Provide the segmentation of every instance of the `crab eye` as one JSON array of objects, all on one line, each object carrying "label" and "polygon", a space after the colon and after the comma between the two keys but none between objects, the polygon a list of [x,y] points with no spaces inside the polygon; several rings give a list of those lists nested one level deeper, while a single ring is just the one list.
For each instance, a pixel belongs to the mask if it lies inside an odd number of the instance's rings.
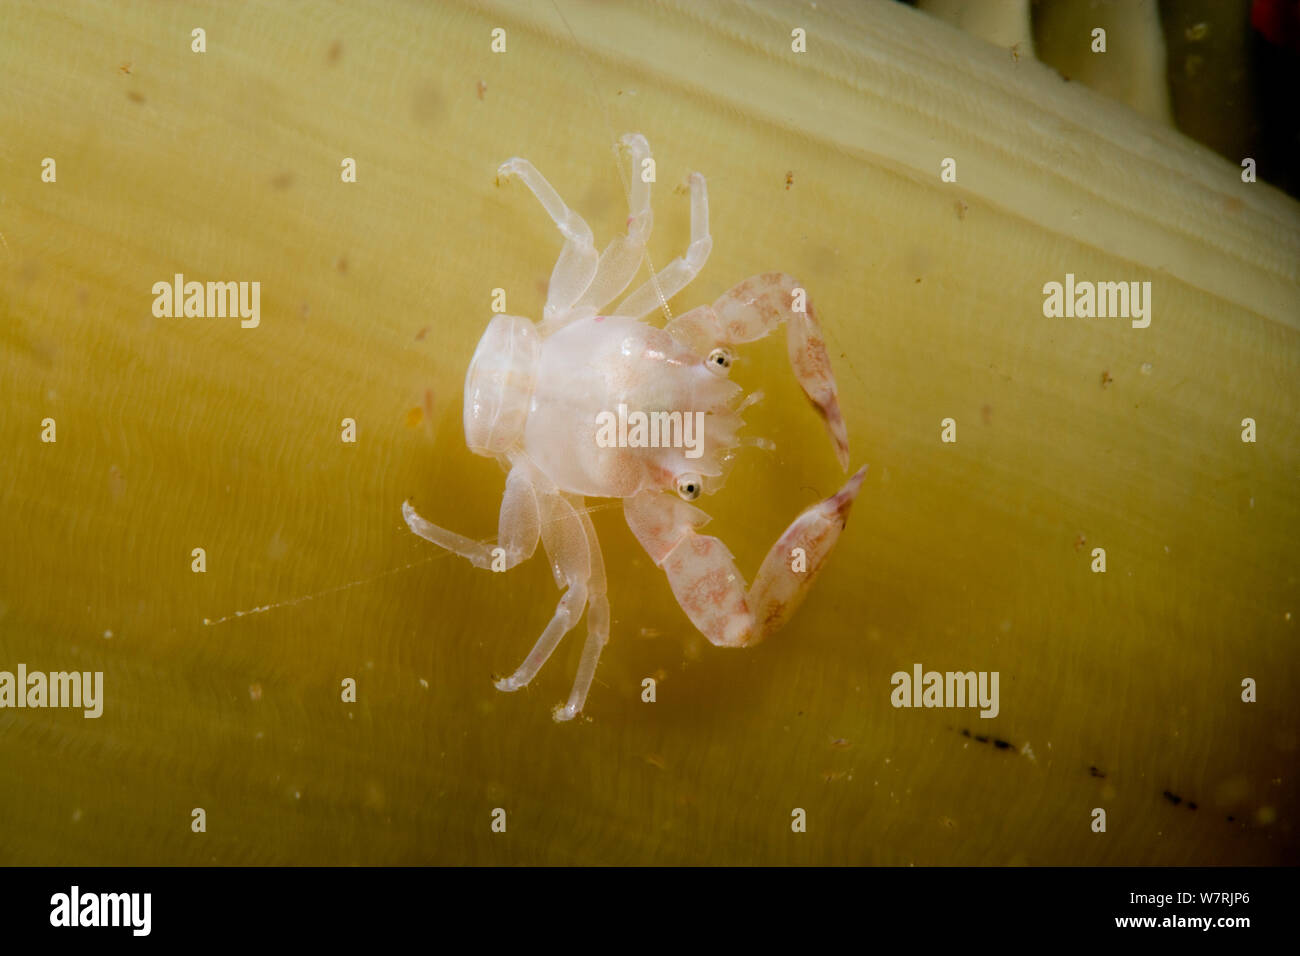
[{"label": "crab eye", "polygon": [[716,348],[709,353],[705,363],[708,368],[712,371],[724,374],[728,371],[732,364],[732,355],[727,349],[721,348]]},{"label": "crab eye", "polygon": [[692,501],[699,497],[702,489],[702,481],[699,475],[693,474],[683,474],[676,479],[676,491],[683,500]]}]

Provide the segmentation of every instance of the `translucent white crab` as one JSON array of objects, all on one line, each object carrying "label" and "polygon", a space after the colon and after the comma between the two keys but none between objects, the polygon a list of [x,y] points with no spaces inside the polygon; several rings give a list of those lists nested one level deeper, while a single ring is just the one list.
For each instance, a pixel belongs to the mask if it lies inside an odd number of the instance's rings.
[{"label": "translucent white crab", "polygon": [[[728,380],[733,346],[757,340],[785,322],[790,362],[799,383],[824,418],[842,468],[848,469],[848,443],[829,360],[814,312],[793,277],[778,272],[754,276],[716,300],[655,328],[642,319],[686,286],[701,270],[711,250],[705,181],[700,173],[690,175],[691,241],[686,252],[604,315],[601,311],[624,291],[640,267],[651,226],[650,187],[639,174],[651,152],[644,136],[631,133],[620,140],[630,153],[633,171],[627,232],[598,256],[589,226],[569,208],[529,161],[514,157],[499,168],[500,179],[516,176],[529,187],[566,239],[553,271],[542,322],[501,314],[489,322],[465,377],[464,423],[467,445],[476,454],[497,458],[508,471],[496,544],[477,541],[432,524],[404,502],[403,514],[412,532],[487,569],[504,570],[532,556],[540,537],[563,595],[549,624],[518,669],[495,686],[509,692],[527,685],[587,608],[588,635],[569,700],[554,710],[556,720],[569,720],[581,712],[609,631],[610,615],[602,553],[583,500],[587,496],[623,499],[626,521],[655,564],[662,568],[682,609],[711,643],[728,647],[747,647],[783,625],[802,601],[838,538],[867,469],[855,473],[838,493],[801,513],[774,544],[748,589],[724,543],[696,532],[709,517],[688,503],[709,490],[742,443],[735,435],[742,424],[741,388]],[[663,426],[650,446],[646,430],[624,427],[639,412]],[[678,440],[692,421],[703,427],[693,448]],[[618,443],[601,426],[619,414]]]}]

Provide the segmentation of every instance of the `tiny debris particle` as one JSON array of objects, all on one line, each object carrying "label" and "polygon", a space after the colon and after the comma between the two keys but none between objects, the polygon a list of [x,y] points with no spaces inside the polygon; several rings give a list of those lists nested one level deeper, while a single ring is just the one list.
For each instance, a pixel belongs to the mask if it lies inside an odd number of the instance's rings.
[{"label": "tiny debris particle", "polygon": [[416,341],[423,341],[425,338],[429,330],[429,326],[424,326],[416,333],[415,338]]},{"label": "tiny debris particle", "polygon": [[788,170],[785,176],[785,187],[787,191],[790,189],[794,181],[793,172]]},{"label": "tiny debris particle", "polygon": [[1089,771],[1091,776],[1104,779],[1107,775],[1094,765],[1089,767]]},{"label": "tiny debris particle", "polygon": [[1182,802],[1181,798],[1167,790],[1163,791],[1163,796],[1173,804],[1177,805]]},{"label": "tiny debris particle", "polygon": [[1011,749],[1011,744],[1004,740],[1000,739],[995,739],[993,742],[996,748],[1001,749]]},{"label": "tiny debris particle", "polygon": [[1101,373],[1101,385],[1103,389],[1114,380],[1107,369]]},{"label": "tiny debris particle", "polygon": [[125,75],[131,75],[132,71],[132,63],[128,62],[120,65],[118,69],[120,74]]},{"label": "tiny debris particle", "polygon": [[478,80],[476,85],[477,95],[480,100],[484,100],[487,89],[487,84],[482,79]]},{"label": "tiny debris particle", "polygon": [[1189,810],[1198,810],[1198,805],[1194,802],[1189,802],[1187,805]]},{"label": "tiny debris particle", "polygon": [[956,213],[959,220],[964,220],[969,207],[965,201],[959,199],[954,204]]},{"label": "tiny debris particle", "polygon": [[109,489],[114,501],[121,500],[125,493],[126,480],[119,466],[114,464],[110,467],[109,474]]},{"label": "tiny debris particle", "polygon": [[832,748],[839,749],[848,749],[851,745],[847,739],[841,737],[832,739],[830,745]]},{"label": "tiny debris particle", "polygon": [[1140,367],[1141,374],[1146,375],[1150,375],[1152,371],[1152,363],[1148,362],[1144,362]]},{"label": "tiny debris particle", "polygon": [[1074,549],[1076,552],[1082,549],[1086,545],[1087,541],[1086,536],[1082,533],[1078,534],[1074,543]]},{"label": "tiny debris particle", "polygon": [[1209,27],[1207,23],[1203,22],[1199,22],[1190,26],[1185,29],[1185,38],[1190,42],[1198,42],[1206,38],[1209,33]]},{"label": "tiny debris particle", "polygon": [[666,763],[663,757],[657,754],[647,754],[644,758],[647,763],[661,770],[666,769]]},{"label": "tiny debris particle", "polygon": [[145,98],[142,94],[135,90],[129,90],[126,95],[130,101],[138,104],[142,104],[145,102]]},{"label": "tiny debris particle", "polygon": [[989,737],[981,735],[976,735],[974,739],[975,739],[979,742],[985,743],[989,742]]},{"label": "tiny debris particle", "polygon": [[259,701],[262,697],[263,690],[260,683],[254,683],[248,687],[250,699],[253,701]]}]

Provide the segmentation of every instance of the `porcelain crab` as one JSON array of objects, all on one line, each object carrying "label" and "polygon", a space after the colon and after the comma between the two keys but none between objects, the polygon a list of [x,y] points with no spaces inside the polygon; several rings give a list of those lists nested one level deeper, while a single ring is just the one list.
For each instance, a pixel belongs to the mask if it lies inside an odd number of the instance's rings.
[{"label": "porcelain crab", "polygon": [[[757,274],[715,300],[656,327],[644,318],[683,289],[701,270],[711,250],[705,177],[695,172],[689,177],[691,237],[686,251],[606,313],[639,271],[652,224],[649,182],[639,175],[651,153],[645,137],[631,133],[620,140],[633,164],[626,232],[598,255],[591,230],[528,160],[513,157],[498,169],[500,180],[519,179],[534,194],[564,237],[541,322],[504,314],[492,318],[471,360],[465,383],[463,430],[471,452],[498,459],[507,472],[496,543],[474,540],[426,521],[407,501],[402,512],[412,532],[484,569],[507,570],[532,556],[540,538],[562,595],[552,618],[521,665],[495,687],[508,692],[527,686],[586,608],[588,634],[569,699],[553,711],[557,720],[570,720],[582,711],[611,624],[604,562],[584,500],[589,497],[622,499],[627,523],[656,566],[662,569],[681,608],[711,643],[726,647],[749,646],[784,625],[806,595],[842,531],[867,469],[858,470],[837,493],[802,512],[775,542],[748,588],[723,542],[697,532],[709,517],[689,502],[712,490],[740,445],[762,442],[737,438],[743,412],[742,389],[728,379],[734,347],[762,338],[784,323],[791,366],[802,389],[823,417],[841,467],[848,471],[848,439],[820,326],[801,286],[786,273]],[[691,423],[699,423],[694,442],[684,441]],[[618,429],[606,428],[616,408],[621,417]]]}]

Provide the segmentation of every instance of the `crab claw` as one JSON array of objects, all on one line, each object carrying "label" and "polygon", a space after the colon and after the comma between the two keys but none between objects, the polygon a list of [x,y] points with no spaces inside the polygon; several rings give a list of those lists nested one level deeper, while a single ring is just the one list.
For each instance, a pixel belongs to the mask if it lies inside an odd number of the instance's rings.
[{"label": "crab claw", "polygon": [[863,465],[837,493],[805,510],[790,524],[770,549],[749,588],[722,540],[696,533],[708,519],[702,511],[669,495],[646,492],[624,500],[624,509],[629,526],[656,565],[663,569],[680,606],[711,643],[726,647],[749,647],[784,626],[809,593],[846,524],[849,512],[868,470]]},{"label": "crab claw", "polygon": [[788,356],[797,381],[824,420],[842,469],[847,472],[849,465],[849,450],[847,429],[840,410],[836,384],[821,330],[805,291],[792,276],[784,273],[765,273],[746,280],[723,295],[710,306],[703,306],[682,315],[667,325],[667,331],[703,355],[718,346],[743,344],[763,338],[783,322],[786,326]]}]

